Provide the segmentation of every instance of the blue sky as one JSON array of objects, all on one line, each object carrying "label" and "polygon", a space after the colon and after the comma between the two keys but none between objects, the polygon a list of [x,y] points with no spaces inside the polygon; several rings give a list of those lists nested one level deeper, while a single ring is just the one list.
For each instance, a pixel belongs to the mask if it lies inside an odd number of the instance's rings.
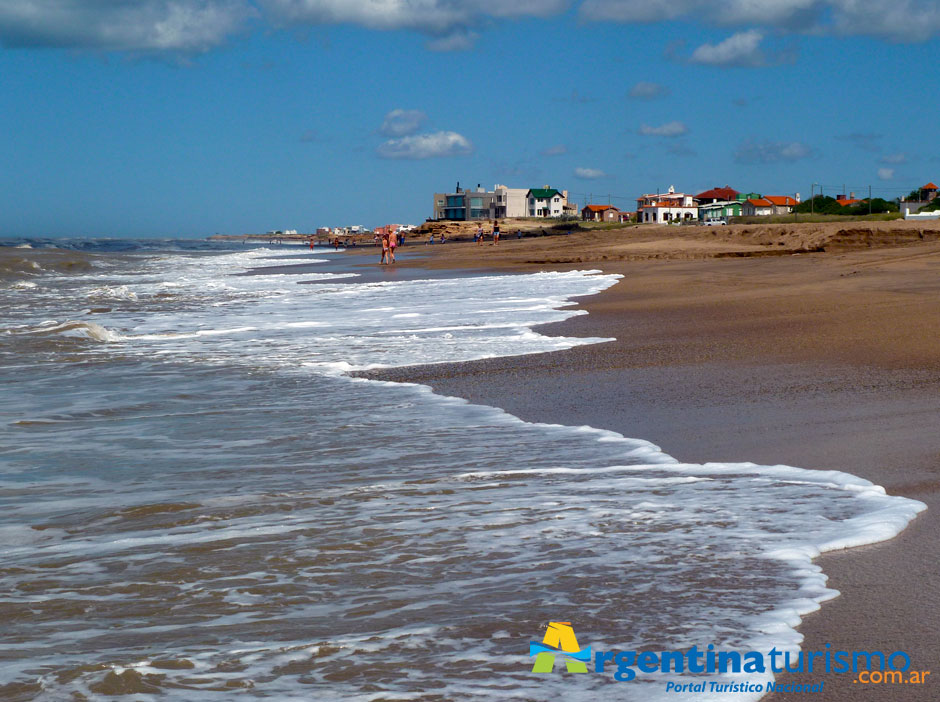
[{"label": "blue sky", "polygon": [[348,224],[418,223],[431,214],[433,192],[464,186],[556,187],[569,190],[573,199],[633,207],[636,195],[669,187],[692,193],[719,185],[768,194],[809,194],[812,183],[892,197],[940,177],[937,70],[940,3],[911,0],[736,0],[718,5],[700,0],[518,0],[514,4],[479,0],[0,0],[0,236],[201,236]]}]

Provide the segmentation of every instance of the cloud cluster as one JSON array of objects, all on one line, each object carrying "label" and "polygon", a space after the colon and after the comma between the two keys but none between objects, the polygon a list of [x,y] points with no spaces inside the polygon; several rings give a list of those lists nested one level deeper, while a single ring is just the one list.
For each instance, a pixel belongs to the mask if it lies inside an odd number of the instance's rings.
[{"label": "cloud cluster", "polygon": [[422,160],[431,158],[457,156],[469,154],[473,149],[471,142],[465,137],[455,132],[449,131],[440,131],[432,133],[408,136],[396,139],[391,139],[383,143],[378,147],[377,152],[380,157],[388,159],[399,159]]},{"label": "cloud cluster", "polygon": [[202,52],[221,44],[230,36],[242,29],[248,19],[258,15],[258,9],[245,0],[0,0],[0,43],[8,47],[48,47],[143,52]]},{"label": "cloud cluster", "polygon": [[734,155],[734,161],[743,164],[769,164],[783,162],[792,162],[808,158],[814,155],[813,149],[802,142],[746,141],[739,146]]},{"label": "cloud cluster", "polygon": [[940,32],[940,3],[934,0],[730,0],[720,3],[703,0],[584,0],[580,7],[581,19],[592,21],[613,21],[631,23],[649,23],[684,19],[693,20],[708,18],[711,23],[722,26],[764,27],[790,33],[805,33],[878,36],[897,41],[925,41]]},{"label": "cloud cluster", "polygon": [[429,0],[0,0],[0,44],[9,47],[51,47],[127,51],[206,51],[246,28],[250,19],[258,19],[275,29],[347,24],[378,30],[412,30],[426,35],[428,49],[457,50],[469,48],[485,25],[502,19],[557,16],[576,4],[581,21],[648,23],[688,20],[744,29],[718,44],[706,44],[695,50],[694,61],[716,65],[759,65],[759,42],[768,32],[867,35],[898,41],[925,41],[940,33],[940,2],[934,0],[731,0],[718,4],[705,0]]}]

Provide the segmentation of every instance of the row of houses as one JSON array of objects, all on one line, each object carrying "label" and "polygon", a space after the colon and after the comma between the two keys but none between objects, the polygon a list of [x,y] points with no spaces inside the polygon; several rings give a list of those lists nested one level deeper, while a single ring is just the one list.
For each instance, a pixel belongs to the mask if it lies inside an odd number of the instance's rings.
[{"label": "row of houses", "polygon": [[581,211],[582,220],[614,222],[636,221],[642,223],[711,222],[727,222],[731,217],[776,215],[791,213],[800,200],[798,192],[795,196],[764,196],[758,193],[741,193],[727,186],[714,188],[695,195],[677,192],[671,185],[667,192],[641,195],[637,200],[636,211],[623,211],[611,205],[587,205]]},{"label": "row of houses", "polygon": [[[710,189],[695,195],[679,192],[671,185],[665,193],[648,193],[637,198],[636,210],[622,210],[612,205],[587,204],[580,211],[580,218],[585,221],[654,223],[661,224],[690,222],[709,223],[727,222],[734,217],[754,217],[791,214],[801,201],[800,195],[764,195],[752,192],[742,193],[727,185]],[[491,192],[478,185],[474,190],[461,188],[459,182],[453,193],[434,193],[434,219],[459,221],[531,217],[557,218],[578,216],[577,206],[568,202],[568,191],[544,186],[540,188],[511,188],[497,184]],[[900,203],[903,214],[906,206],[912,213],[938,196],[938,187],[931,182],[921,188],[919,202]],[[847,207],[864,201],[849,193],[836,195],[836,202]]]},{"label": "row of houses", "polygon": [[[637,208],[633,211],[622,210],[612,205],[588,204],[580,210],[581,220],[612,222],[624,222],[631,221],[657,223],[728,221],[732,216],[758,216],[790,213],[800,200],[799,193],[794,197],[741,193],[727,186],[713,189],[694,195],[676,192],[671,185],[667,192],[641,195],[637,200]],[[568,202],[568,191],[556,189],[546,185],[540,188],[512,188],[499,184],[489,191],[479,185],[472,189],[461,188],[459,181],[454,192],[434,194],[433,219],[463,221],[528,217],[556,218],[565,216],[577,217],[579,213],[576,205]]]},{"label": "row of houses", "polygon": [[578,207],[568,202],[568,191],[556,189],[546,185],[541,188],[509,188],[498,183],[491,192],[479,185],[474,189],[461,188],[458,181],[454,193],[434,193],[433,218],[437,220],[451,220],[460,221],[532,217],[556,218],[566,216],[576,216]]}]

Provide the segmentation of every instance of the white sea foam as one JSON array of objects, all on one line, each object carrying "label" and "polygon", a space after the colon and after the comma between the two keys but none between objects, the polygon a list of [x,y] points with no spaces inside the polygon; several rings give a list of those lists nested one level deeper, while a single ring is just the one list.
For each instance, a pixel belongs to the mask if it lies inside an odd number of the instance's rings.
[{"label": "white sea foam", "polygon": [[[736,650],[799,647],[799,618],[836,594],[812,559],[823,551],[891,538],[925,507],[846,473],[749,464],[681,464],[652,443],[593,428],[526,423],[498,409],[436,396],[427,387],[345,378],[348,370],[535,353],[604,340],[544,336],[531,327],[572,317],[571,298],[604,290],[617,280],[593,271],[371,283],[330,280],[340,275],[233,275],[246,269],[308,260],[248,250],[232,254],[140,257],[135,268],[58,278],[41,311],[22,312],[11,339],[73,332],[113,343],[88,345],[86,363],[24,378],[16,418],[0,407],[6,447],[0,493],[0,550],[6,601],[24,616],[7,624],[21,643],[0,667],[2,680],[42,680],[41,700],[94,694],[106,672],[149,674],[164,699],[225,700],[233,695],[306,700],[311,689],[326,699],[596,699],[663,700],[663,677],[614,684],[608,676],[531,676],[525,647],[551,619],[574,620],[580,638],[597,649],[681,649],[711,643]],[[69,321],[68,301],[98,290],[123,290],[120,308],[99,313],[100,326]],[[157,665],[161,657],[186,661],[192,668]]]}]

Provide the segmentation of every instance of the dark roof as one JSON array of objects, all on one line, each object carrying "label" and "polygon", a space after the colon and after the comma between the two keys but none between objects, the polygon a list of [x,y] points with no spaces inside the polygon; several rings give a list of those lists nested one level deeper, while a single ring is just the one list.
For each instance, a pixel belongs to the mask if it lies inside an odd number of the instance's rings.
[{"label": "dark roof", "polygon": [[547,199],[552,197],[557,194],[560,194],[558,190],[553,188],[546,189],[540,188],[538,189],[530,189],[528,194],[538,199]]},{"label": "dark roof", "polygon": [[695,196],[695,199],[707,199],[730,200],[734,200],[740,193],[729,186],[725,186],[724,188],[717,187],[703,192]]}]

